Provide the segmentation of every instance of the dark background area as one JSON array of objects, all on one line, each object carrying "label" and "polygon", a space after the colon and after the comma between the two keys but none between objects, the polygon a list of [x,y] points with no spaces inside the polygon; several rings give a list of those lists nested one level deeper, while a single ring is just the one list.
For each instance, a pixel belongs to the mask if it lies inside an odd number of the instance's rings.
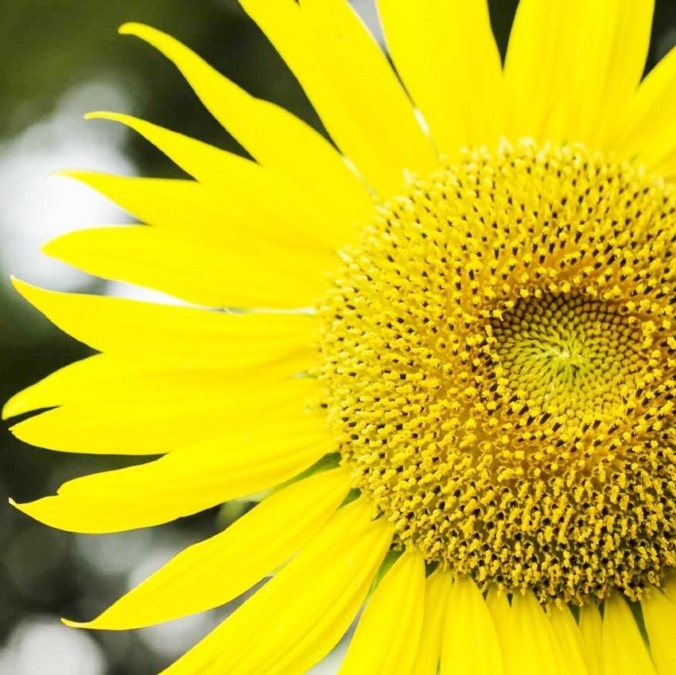
[{"label": "dark background area", "polygon": [[[280,103],[319,128],[319,122],[298,85],[264,37],[233,0],[203,0],[197,4],[178,0],[117,0],[113,2],[84,2],[80,0],[0,0],[0,263],[0,399],[4,402],[10,395],[61,366],[88,354],[85,348],[56,330],[18,298],[6,280],[11,272],[42,284],[41,263],[23,260],[26,241],[44,242],[54,234],[46,217],[29,223],[42,207],[50,215],[53,192],[43,192],[44,156],[63,168],[77,168],[68,163],[70,144],[95,167],[108,171],[111,162],[143,175],[176,176],[180,172],[147,143],[102,121],[82,122],[80,114],[117,104],[117,108],[231,150],[239,151],[231,137],[207,114],[174,68],[141,41],[118,36],[115,29],[126,20],[145,22],[173,34],[204,56],[209,62],[257,96]],[[57,617],[90,618],[184,545],[213,533],[247,505],[207,513],[148,531],[98,537],[69,535],[34,523],[6,505],[9,496],[23,502],[49,493],[69,477],[121,465],[121,459],[52,453],[19,443],[4,426],[0,440],[0,675],[149,675],[158,671],[211,627],[219,613],[129,634],[92,634],[61,628]],[[648,69],[676,42],[676,1],[658,0]],[[491,5],[495,31],[504,50],[517,0],[495,0]],[[112,291],[106,284],[57,269],[50,272],[60,288],[78,291]],[[370,20],[375,16],[368,0],[354,2]],[[81,192],[72,192],[72,209],[82,211]],[[102,224],[93,216],[88,225]]]}]

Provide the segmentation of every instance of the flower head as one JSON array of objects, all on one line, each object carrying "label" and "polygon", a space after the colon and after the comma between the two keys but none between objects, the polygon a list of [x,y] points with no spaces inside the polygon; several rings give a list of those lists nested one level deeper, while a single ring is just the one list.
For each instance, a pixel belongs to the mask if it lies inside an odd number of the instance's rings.
[{"label": "flower head", "polygon": [[49,292],[19,282],[18,289],[54,322],[102,353],[65,368],[10,400],[6,415],[52,408],[13,427],[19,438],[56,450],[165,455],[146,464],[69,481],[53,496],[18,507],[49,525],[79,532],[110,532],[154,525],[265,489],[269,496],[225,531],[187,549],[85,627],[117,630],[145,626],[222,605],[277,570],[274,577],[166,673],[303,673],[329,652],[365,605],[341,673],[538,673],[671,675],[676,661],[676,462],[673,399],[676,386],[674,129],[669,111],[676,82],[676,51],[642,81],[653,3],[521,0],[503,68],[492,36],[486,2],[379,2],[381,18],[399,81],[379,48],[343,0],[241,0],[297,75],[338,149],[284,110],[249,96],[167,35],[133,23],[122,29],[155,45],[178,66],[208,108],[255,158],[246,160],[126,115],[98,114],[136,129],[194,177],[190,182],[76,174],[143,221],[144,225],[75,232],[49,244],[46,251],[91,273],[168,292],[201,307],[178,307]]},{"label": "flower head", "polygon": [[669,247],[676,236],[676,200],[658,179],[645,177],[629,164],[611,163],[581,147],[555,148],[522,141],[515,145],[469,153],[459,162],[411,184],[365,228],[361,244],[343,251],[345,265],[319,318],[328,419],[341,438],[341,454],[362,494],[395,526],[395,541],[456,574],[470,575],[484,591],[494,584],[510,593],[531,590],[543,604],[552,601],[583,603],[605,598],[615,589],[636,600],[676,564],[673,487],[667,479],[676,462],[671,443],[673,408],[676,335],[673,314]]}]

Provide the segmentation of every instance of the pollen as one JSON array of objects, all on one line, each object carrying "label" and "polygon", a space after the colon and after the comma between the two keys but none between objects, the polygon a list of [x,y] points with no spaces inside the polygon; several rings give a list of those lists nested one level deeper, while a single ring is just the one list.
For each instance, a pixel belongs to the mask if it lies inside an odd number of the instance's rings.
[{"label": "pollen", "polygon": [[676,195],[663,181],[577,145],[554,147],[524,141],[495,150],[466,151],[458,163],[445,163],[434,175],[412,180],[400,196],[382,205],[357,244],[342,251],[342,267],[320,308],[320,371],[329,423],[339,439],[342,463],[351,469],[354,486],[373,504],[374,514],[395,524],[397,547],[419,551],[429,563],[472,577],[484,591],[494,584],[510,593],[531,588],[541,602],[581,603],[606,598],[615,589],[636,600],[648,586],[660,584],[669,568],[676,566],[676,460],[673,401],[676,390],[675,247],[676,237]]}]

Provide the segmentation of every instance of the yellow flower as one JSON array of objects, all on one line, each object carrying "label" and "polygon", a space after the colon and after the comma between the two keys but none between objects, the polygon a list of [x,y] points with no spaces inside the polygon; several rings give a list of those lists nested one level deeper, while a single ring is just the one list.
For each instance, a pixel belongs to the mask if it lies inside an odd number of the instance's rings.
[{"label": "yellow flower", "polygon": [[269,581],[166,674],[303,674],[334,647],[365,603],[341,673],[453,674],[672,675],[676,672],[676,456],[673,406],[676,389],[675,245],[676,237],[676,52],[671,52],[641,84],[653,12],[651,0],[521,0],[503,68],[483,0],[378,0],[381,20],[400,83],[380,49],[343,0],[240,0],[294,71],[338,149],[284,110],[248,95],[172,38],[136,23],[121,29],[152,44],[178,66],[203,102],[255,159],[243,159],[129,116],[100,114],[137,130],[195,178],[195,182],[75,174],[146,224],[72,233],[47,245],[47,252],[92,274],[164,291],[203,308],[161,306],[119,299],[53,293],[18,282],[19,291],[57,325],[102,353],[65,368],[10,400],[7,416],[53,407],[13,427],[18,438],[59,451],[165,456],[144,464],[69,481],[54,495],[18,508],[51,526],[96,534],[156,525],[259,491],[272,490],[261,503],[222,533],[187,549],[85,627],[117,630],[146,626],[223,605],[274,572]]}]

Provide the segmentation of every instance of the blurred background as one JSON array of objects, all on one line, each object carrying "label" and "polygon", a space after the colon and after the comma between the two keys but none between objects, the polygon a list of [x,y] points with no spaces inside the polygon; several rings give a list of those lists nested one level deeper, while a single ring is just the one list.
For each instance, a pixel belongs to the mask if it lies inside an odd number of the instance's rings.
[{"label": "blurred background", "polygon": [[[83,114],[94,109],[128,112],[237,152],[238,146],[203,109],[176,71],[157,53],[137,40],[118,37],[115,29],[126,20],[146,22],[177,36],[254,95],[282,104],[318,128],[317,119],[299,87],[270,45],[234,0],[117,0],[113,2],[84,2],[80,0],[0,0],[0,366],[0,398],[3,402],[12,394],[59,367],[89,354],[85,348],[56,330],[14,294],[8,281],[9,273],[54,289],[95,292],[167,301],[158,295],[95,280],[39,254],[40,245],[59,233],[93,225],[127,222],[127,216],[86,188],[64,178],[45,178],[62,168],[93,169],[130,175],[179,176],[180,172],[149,145],[111,122],[81,120]],[[154,675],[204,635],[230,608],[132,633],[92,633],[63,628],[58,617],[90,618],[185,546],[214,533],[247,509],[247,504],[237,504],[154,529],[107,536],[77,536],[55,531],[34,523],[6,505],[9,495],[21,502],[51,493],[67,478],[121,465],[122,460],[52,453],[18,443],[3,425],[0,441],[0,675]],[[658,0],[648,69],[676,43],[676,1]],[[492,19],[503,51],[518,0],[496,0],[491,3]],[[354,0],[354,5],[381,40],[372,0]],[[317,672],[336,672],[330,658]]]}]

